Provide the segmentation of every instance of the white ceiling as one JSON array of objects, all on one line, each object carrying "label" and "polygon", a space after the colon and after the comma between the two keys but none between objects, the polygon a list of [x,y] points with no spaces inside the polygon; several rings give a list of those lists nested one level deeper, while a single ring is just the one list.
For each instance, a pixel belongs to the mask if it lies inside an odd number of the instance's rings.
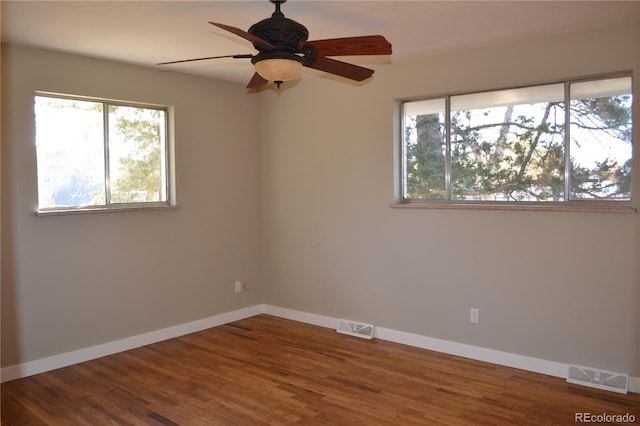
[{"label": "white ceiling", "polygon": [[[220,22],[246,30],[254,23],[271,15],[275,7],[266,0],[255,1],[43,1],[1,0],[1,38],[3,42],[74,53],[152,67],[159,62],[200,57],[254,52],[253,46],[243,39],[211,25],[207,21]],[[640,1],[342,1],[290,0],[281,7],[286,16],[308,27],[310,40],[361,35],[382,34],[393,44],[393,54],[389,57],[338,58],[367,66],[440,52],[502,42],[508,40],[534,37],[592,27],[640,20]],[[163,67],[169,70],[246,83],[254,72],[249,59],[220,59]],[[314,70],[307,70],[306,75],[313,75]]]}]

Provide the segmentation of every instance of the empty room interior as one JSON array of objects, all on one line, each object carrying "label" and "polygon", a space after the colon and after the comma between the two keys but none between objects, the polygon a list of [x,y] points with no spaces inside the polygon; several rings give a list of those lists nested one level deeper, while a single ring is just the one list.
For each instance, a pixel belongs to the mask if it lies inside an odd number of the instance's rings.
[{"label": "empty room interior", "polygon": [[[640,2],[316,1],[263,2],[259,1],[1,2],[1,352],[2,424],[91,424],[91,415],[107,424],[441,424],[575,423],[600,414],[613,423],[640,422],[640,155],[640,106]],[[77,112],[85,103],[101,107],[102,160],[135,154],[109,145],[123,130],[105,123],[125,109],[162,114],[159,162],[161,194],[123,187],[116,168],[102,164],[100,195],[93,184],[61,183],[61,170],[82,159],[77,148],[45,135],[50,125],[66,141],[81,120],[43,119],[65,102]],[[243,399],[248,411],[186,383],[175,406],[159,397],[139,396],[148,411],[98,409],[83,392],[66,414],[54,413],[42,388],[81,392],[82,373],[112,371],[114,383],[131,371],[112,360],[142,360],[141,349],[151,358],[170,353],[179,374],[233,383],[232,365],[242,359],[255,380]],[[267,18],[280,19],[279,11],[308,29],[308,40],[296,41],[294,54],[281,47],[278,34],[251,26]],[[277,60],[303,67],[294,78],[267,77],[262,65]],[[523,398],[506,402],[483,386],[490,381],[499,390],[519,383]],[[75,153],[46,166],[45,139]],[[446,385],[429,384],[431,359],[457,380]],[[547,419],[548,404],[576,396],[582,401]],[[545,125],[517,111],[520,106],[543,105]],[[293,377],[318,377],[322,369],[332,386],[292,383]],[[188,369],[211,343],[212,359],[208,368]],[[362,397],[360,409],[338,403],[343,393]],[[438,404],[431,393],[467,402]],[[113,395],[121,386],[100,381],[104,393]],[[262,407],[286,391],[290,402]],[[410,404],[389,389],[416,393]],[[305,374],[273,369],[301,364]],[[131,395],[145,387],[130,377]],[[486,124],[499,107],[500,125]],[[213,57],[221,58],[157,65],[164,62]],[[405,365],[390,378],[376,375]],[[258,422],[258,406],[272,414]],[[49,390],[51,401],[62,401],[60,392]],[[489,126],[497,132],[479,143]],[[583,130],[600,136],[579,138]],[[549,382],[548,393],[535,387]]]}]

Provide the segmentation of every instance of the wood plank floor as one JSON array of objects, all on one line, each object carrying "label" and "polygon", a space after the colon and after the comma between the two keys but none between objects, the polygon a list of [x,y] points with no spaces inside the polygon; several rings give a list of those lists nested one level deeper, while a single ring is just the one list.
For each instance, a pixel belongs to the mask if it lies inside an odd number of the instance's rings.
[{"label": "wood plank floor", "polygon": [[622,415],[630,413],[640,425],[640,394],[623,395],[567,384],[564,380],[377,340],[366,340],[339,334],[334,331],[265,315],[261,315],[230,324],[46,373],[1,384],[1,422],[3,426],[74,425],[302,425],[505,425],[575,424],[575,413]]}]

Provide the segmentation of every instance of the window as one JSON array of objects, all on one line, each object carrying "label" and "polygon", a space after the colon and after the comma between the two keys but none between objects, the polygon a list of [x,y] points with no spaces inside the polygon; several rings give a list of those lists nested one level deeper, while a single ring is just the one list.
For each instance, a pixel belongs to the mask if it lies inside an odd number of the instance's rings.
[{"label": "window", "polygon": [[35,98],[36,140],[39,210],[45,212],[49,210],[84,210],[168,205],[170,200],[168,125],[168,108],[91,99],[65,97],[38,93]]},{"label": "window", "polygon": [[631,196],[632,130],[632,77],[624,76],[442,97],[437,99],[403,102],[402,107],[402,201],[406,203],[475,204],[604,204],[617,203],[630,206]]}]

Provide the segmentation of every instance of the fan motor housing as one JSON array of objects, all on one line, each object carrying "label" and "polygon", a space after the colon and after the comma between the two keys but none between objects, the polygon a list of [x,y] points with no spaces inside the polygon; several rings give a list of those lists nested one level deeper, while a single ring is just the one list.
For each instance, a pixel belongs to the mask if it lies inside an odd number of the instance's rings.
[{"label": "fan motor housing", "polygon": [[[288,51],[294,53],[299,45],[307,40],[309,35],[307,28],[293,20],[285,17],[275,15],[263,20],[251,26],[247,32],[266,41],[277,47],[278,50]],[[263,51],[264,47],[254,43],[254,47],[259,51]]]}]

